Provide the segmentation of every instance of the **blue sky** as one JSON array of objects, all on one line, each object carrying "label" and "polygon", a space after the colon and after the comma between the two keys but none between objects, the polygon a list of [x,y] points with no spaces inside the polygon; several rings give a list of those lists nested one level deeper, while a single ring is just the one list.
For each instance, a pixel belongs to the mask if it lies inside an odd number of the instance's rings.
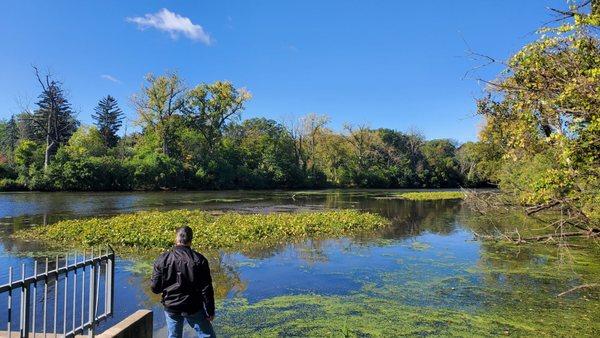
[{"label": "blue sky", "polygon": [[[79,119],[86,124],[91,123],[90,115],[99,98],[108,94],[115,96],[126,113],[131,129],[135,114],[129,98],[140,89],[145,74],[177,71],[189,85],[218,80],[229,80],[239,87],[245,87],[254,95],[242,117],[264,116],[282,121],[311,112],[330,115],[332,129],[340,130],[344,122],[367,123],[373,128],[384,127],[405,131],[411,129],[419,130],[428,138],[451,138],[461,142],[476,139],[479,120],[475,115],[474,99],[482,95],[482,86],[473,79],[463,79],[464,74],[478,64],[469,58],[464,39],[473,50],[503,59],[536,37],[533,32],[551,17],[546,6],[562,7],[562,0],[350,1],[26,1],[7,0],[0,3],[3,19],[0,24],[0,119],[19,112],[22,103],[33,103],[39,91],[30,65],[35,65],[51,71],[63,83]],[[478,74],[487,78],[493,77],[498,68],[488,68]]]}]

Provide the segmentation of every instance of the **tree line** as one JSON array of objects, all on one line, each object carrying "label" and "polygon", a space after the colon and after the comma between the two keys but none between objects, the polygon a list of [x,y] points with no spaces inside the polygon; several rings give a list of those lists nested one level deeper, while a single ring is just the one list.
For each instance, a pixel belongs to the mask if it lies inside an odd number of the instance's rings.
[{"label": "tree line", "polygon": [[61,83],[33,68],[40,91],[35,107],[0,122],[0,190],[64,190],[249,189],[351,187],[386,188],[446,188],[464,186],[472,187],[489,185],[491,167],[485,160],[487,149],[481,143],[469,142],[459,146],[450,139],[427,140],[418,133],[406,133],[389,129],[373,129],[363,125],[346,125],[341,132],[331,130],[328,116],[311,113],[287,124],[264,118],[242,119],[241,115],[251,95],[248,91],[223,81],[187,87],[177,74],[148,75],[140,92],[131,97],[137,113],[138,131],[125,135],[120,132],[125,118],[116,99],[109,95],[101,99],[91,115],[94,121],[94,126],[83,126],[77,119]]}]

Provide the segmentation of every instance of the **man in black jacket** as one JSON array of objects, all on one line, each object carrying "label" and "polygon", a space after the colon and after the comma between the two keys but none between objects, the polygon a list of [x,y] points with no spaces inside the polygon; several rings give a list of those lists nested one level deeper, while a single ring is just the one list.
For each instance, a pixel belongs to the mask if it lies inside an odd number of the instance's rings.
[{"label": "man in black jacket", "polygon": [[188,225],[177,229],[175,245],[171,250],[160,255],[155,262],[151,282],[151,288],[154,293],[162,293],[162,304],[164,305],[169,338],[178,338],[182,337],[184,319],[197,333],[199,337],[216,337],[211,323],[215,316],[214,294],[208,261],[204,256],[190,248],[193,236],[192,230]]}]

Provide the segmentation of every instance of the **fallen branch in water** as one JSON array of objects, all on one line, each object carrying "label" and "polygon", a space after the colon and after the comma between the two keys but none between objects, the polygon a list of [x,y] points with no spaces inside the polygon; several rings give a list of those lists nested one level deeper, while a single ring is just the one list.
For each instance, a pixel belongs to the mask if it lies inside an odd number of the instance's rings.
[{"label": "fallen branch in water", "polygon": [[562,202],[560,201],[554,201],[552,202],[534,206],[528,207],[525,209],[527,215],[531,215],[544,210],[552,208],[560,204]]},{"label": "fallen branch in water", "polygon": [[507,211],[516,206],[507,200],[503,194],[496,192],[488,192],[490,191],[481,192],[471,189],[461,188],[461,191],[464,195],[464,201],[467,206],[472,210],[477,212],[481,214],[485,214],[491,210],[503,210]]},{"label": "fallen branch in water", "polygon": [[585,284],[574,287],[557,295],[557,297],[561,297],[572,292],[582,289],[592,288],[596,287],[600,287],[600,284],[596,283],[592,283],[590,284]]},{"label": "fallen branch in water", "polygon": [[475,237],[487,240],[491,240],[495,241],[506,240],[506,241],[518,244],[524,244],[530,242],[538,242],[542,241],[549,242],[556,240],[554,239],[569,237],[586,237],[590,238],[600,235],[600,229],[592,228],[592,229],[584,231],[567,232],[559,233],[548,234],[536,236],[528,237],[522,237],[518,231],[514,235],[510,236],[506,234],[496,235],[491,235],[479,234],[474,232]]}]

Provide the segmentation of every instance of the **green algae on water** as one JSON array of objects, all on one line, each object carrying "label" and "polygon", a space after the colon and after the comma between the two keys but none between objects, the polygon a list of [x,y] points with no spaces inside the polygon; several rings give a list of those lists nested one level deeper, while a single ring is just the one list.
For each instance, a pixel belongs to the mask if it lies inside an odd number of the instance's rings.
[{"label": "green algae on water", "polygon": [[251,304],[245,299],[234,299],[223,303],[216,324],[219,332],[226,336],[257,336],[265,337],[288,336],[320,337],[343,336],[362,337],[366,336],[385,337],[430,335],[435,336],[455,336],[462,337],[508,335],[521,336],[570,336],[574,331],[580,336],[593,336],[600,328],[598,322],[593,320],[593,314],[598,312],[597,304],[582,304],[577,310],[561,308],[550,308],[531,310],[524,308],[513,309],[500,306],[473,312],[433,307],[415,306],[405,305],[393,299],[360,295],[340,296],[305,295],[291,295],[270,298]]},{"label": "green algae on water", "polygon": [[415,241],[411,243],[411,247],[413,250],[422,251],[429,249],[431,246],[431,245],[426,243]]},{"label": "green algae on water", "polygon": [[[428,273],[420,264],[428,264],[427,260],[407,261],[403,265],[416,264],[417,271],[403,269],[381,272],[379,280],[358,277],[363,286],[354,292],[343,295],[326,295],[314,294],[284,295],[251,302],[239,296],[222,302],[216,327],[224,336],[254,336],[267,337],[290,336],[317,337],[342,337],[451,336],[455,337],[504,336],[569,337],[576,331],[578,337],[596,337],[600,329],[600,297],[591,292],[587,295],[573,295],[569,297],[558,297],[552,292],[565,286],[565,273],[556,272],[557,279],[540,280],[539,276],[528,271],[515,278],[507,271],[485,269],[485,257],[483,265],[471,272],[467,272],[468,266],[458,262],[449,273],[447,266],[432,266]],[[590,262],[590,264],[576,269],[584,278],[594,278],[600,262]],[[497,258],[502,258],[510,265],[519,263],[524,257],[513,256],[511,252],[496,252]]]}]

